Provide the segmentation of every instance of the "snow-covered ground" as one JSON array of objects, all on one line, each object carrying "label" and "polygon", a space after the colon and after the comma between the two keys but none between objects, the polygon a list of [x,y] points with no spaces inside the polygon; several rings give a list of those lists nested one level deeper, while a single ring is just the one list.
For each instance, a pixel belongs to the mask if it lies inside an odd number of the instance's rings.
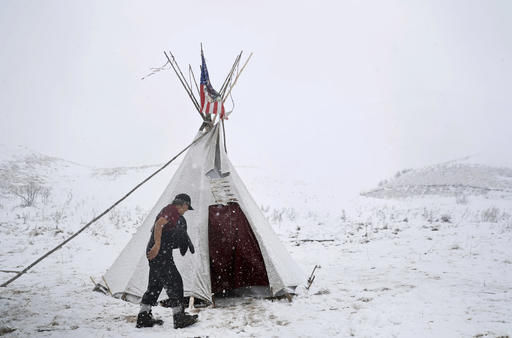
[{"label": "snow-covered ground", "polygon": [[[457,162],[404,172],[363,196],[355,196],[349,201],[337,197],[335,190],[320,192],[314,182],[294,181],[285,177],[277,177],[261,169],[241,166],[237,169],[282,241],[305,272],[309,273],[315,265],[320,265],[311,289],[300,287],[294,300],[218,299],[217,307],[202,309],[199,313],[200,322],[190,328],[173,330],[170,309],[155,308],[154,313],[165,320],[164,326],[141,330],[135,328],[134,320],[139,306],[94,292],[91,277],[97,281],[117,256],[164,188],[176,166],[167,169],[93,226],[6,288],[0,288],[0,335],[15,336],[85,337],[134,336],[240,336],[473,337],[496,337],[512,335],[512,169],[477,163],[464,159]],[[35,153],[25,148],[0,146],[0,270],[20,270],[81,227],[159,166],[98,169]],[[6,281],[13,273],[0,272],[0,282]],[[30,193],[36,189],[35,198],[30,204]]]}]

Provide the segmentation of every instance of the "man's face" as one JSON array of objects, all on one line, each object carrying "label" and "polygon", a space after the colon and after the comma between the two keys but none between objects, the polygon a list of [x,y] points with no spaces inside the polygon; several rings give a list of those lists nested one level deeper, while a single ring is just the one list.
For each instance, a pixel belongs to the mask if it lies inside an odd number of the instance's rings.
[{"label": "man's face", "polygon": [[184,215],[185,212],[188,211],[188,205],[186,204],[182,204],[184,205],[178,205],[176,208],[178,212],[181,216]]}]

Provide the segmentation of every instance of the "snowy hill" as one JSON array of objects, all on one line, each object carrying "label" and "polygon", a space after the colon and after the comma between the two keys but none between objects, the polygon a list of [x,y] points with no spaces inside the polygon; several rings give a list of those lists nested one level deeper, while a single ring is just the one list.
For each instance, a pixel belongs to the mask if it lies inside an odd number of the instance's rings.
[{"label": "snowy hill", "polygon": [[[239,166],[238,171],[281,240],[304,271],[309,273],[315,264],[321,265],[310,291],[301,286],[292,303],[249,298],[219,300],[217,307],[200,310],[198,324],[184,330],[174,331],[169,309],[155,308],[154,313],[165,320],[164,326],[146,330],[136,330],[133,322],[139,306],[91,291],[93,286],[90,278],[100,279],[132,235],[167,184],[177,164],[161,173],[93,226],[6,288],[0,288],[0,335],[57,337],[130,336],[250,336],[433,337],[497,337],[511,334],[510,305],[512,301],[512,214],[510,169],[463,160],[402,173],[372,192],[357,196],[348,202],[329,192],[318,191],[315,182],[289,180],[258,168]],[[0,270],[0,282],[14,275],[6,271],[20,270],[84,225],[157,168],[153,166],[97,169],[36,153],[25,148],[0,146]],[[422,190],[429,186],[437,189]]]},{"label": "snowy hill", "polygon": [[461,160],[453,161],[414,170],[404,170],[397,172],[393,178],[380,182],[379,187],[370,191],[363,193],[364,196],[380,198],[401,198],[414,196],[433,195],[453,196],[460,195],[491,195],[512,197],[512,168],[491,166],[484,164],[478,162],[478,158],[467,157]]}]

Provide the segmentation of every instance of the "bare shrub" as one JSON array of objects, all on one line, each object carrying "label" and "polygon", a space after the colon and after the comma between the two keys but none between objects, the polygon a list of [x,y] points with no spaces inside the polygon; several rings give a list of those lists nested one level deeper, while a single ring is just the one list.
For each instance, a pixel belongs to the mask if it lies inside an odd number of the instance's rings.
[{"label": "bare shrub", "polygon": [[491,208],[486,209],[481,212],[481,221],[484,222],[497,223],[499,219],[500,211],[499,209],[495,207],[491,207]]},{"label": "bare shrub", "polygon": [[297,211],[293,208],[280,208],[272,209],[268,208],[268,216],[265,217],[272,223],[282,223],[285,218],[293,222],[297,219]]},{"label": "bare shrub", "polygon": [[110,223],[114,224],[116,228],[120,229],[121,219],[121,215],[119,210],[115,209],[111,210],[108,217],[109,217]]},{"label": "bare shrub", "polygon": [[22,214],[16,214],[16,218],[22,220],[23,224],[27,224],[27,220],[30,218],[30,214],[25,212],[20,213]]},{"label": "bare shrub", "polygon": [[64,203],[65,207],[68,207],[70,205],[73,198],[73,194],[72,191],[69,191],[67,195],[67,198],[65,202]]},{"label": "bare shrub", "polygon": [[50,216],[50,217],[54,222],[56,226],[57,227],[63,220],[67,218],[67,217],[64,212],[64,209],[60,209],[62,210],[57,210],[53,212]]},{"label": "bare shrub", "polygon": [[512,217],[509,213],[505,212],[501,212],[500,219],[506,221],[510,221],[512,218]]},{"label": "bare shrub", "polygon": [[386,214],[383,210],[379,209],[375,212],[375,216],[380,223],[384,223],[386,220]]},{"label": "bare shrub", "polygon": [[467,196],[463,193],[458,193],[455,195],[456,203],[456,204],[465,205],[469,202],[468,201]]},{"label": "bare shrub", "polygon": [[138,215],[136,218],[136,219],[134,223],[135,226],[137,226],[143,223],[144,219],[145,219],[144,215]]},{"label": "bare shrub", "polygon": [[512,231],[512,218],[508,217],[507,216],[504,227],[504,231]]},{"label": "bare shrub", "polygon": [[343,208],[341,211],[340,219],[342,222],[346,222],[347,219],[345,210]]},{"label": "bare shrub", "polygon": [[42,187],[40,195],[41,195],[41,200],[44,205],[48,205],[49,201],[50,201],[51,189],[52,188],[46,187]]},{"label": "bare shrub", "polygon": [[434,222],[433,221],[433,214],[432,210],[427,210],[425,207],[422,215],[425,220],[426,220],[430,223]]},{"label": "bare shrub", "polygon": [[271,214],[270,217],[271,222],[276,223],[281,223],[283,219],[283,215],[285,211],[285,209],[273,209]]},{"label": "bare shrub", "polygon": [[441,214],[441,221],[445,223],[451,223],[451,215],[447,214],[443,214],[442,216]]},{"label": "bare shrub", "polygon": [[17,186],[10,186],[10,193],[16,196],[21,199],[21,207],[29,207],[34,205],[37,197],[42,193],[43,187],[38,183],[34,181],[30,181],[29,183],[23,185]]},{"label": "bare shrub", "polygon": [[286,210],[286,216],[291,222],[295,221],[297,217],[297,213],[295,209],[293,208],[289,208],[287,209]]}]

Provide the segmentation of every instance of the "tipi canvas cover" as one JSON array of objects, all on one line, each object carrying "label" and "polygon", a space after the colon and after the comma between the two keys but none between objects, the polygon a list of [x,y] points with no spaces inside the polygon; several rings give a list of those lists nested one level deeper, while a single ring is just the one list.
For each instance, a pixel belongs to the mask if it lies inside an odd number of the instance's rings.
[{"label": "tipi canvas cover", "polygon": [[256,289],[263,290],[267,296],[276,296],[289,292],[304,281],[302,273],[274,232],[238,175],[228,158],[224,146],[223,133],[219,131],[220,122],[207,131],[200,131],[196,138],[197,142],[192,145],[164,192],[143,223],[106,273],[104,278],[113,296],[135,302],[139,301],[147,287],[149,268],[145,250],[156,216],[163,207],[172,202],[175,195],[179,193],[190,194],[194,210],[185,214],[188,226],[188,233],[195,247],[195,254],[180,255],[178,249],[173,252],[175,263],[182,276],[184,284],[185,296],[191,296],[212,302],[214,292],[242,289]]}]

